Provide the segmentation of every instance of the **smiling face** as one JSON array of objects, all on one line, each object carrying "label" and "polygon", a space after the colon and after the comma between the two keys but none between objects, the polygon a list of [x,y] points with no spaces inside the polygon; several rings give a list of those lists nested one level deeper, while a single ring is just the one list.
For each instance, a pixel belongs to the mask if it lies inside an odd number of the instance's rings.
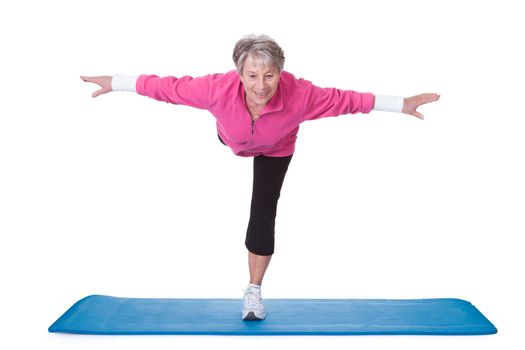
[{"label": "smiling face", "polygon": [[241,76],[241,80],[244,86],[246,102],[250,108],[263,108],[273,96],[277,89],[280,76],[279,69],[273,66],[265,64],[262,60],[250,55],[246,58]]}]

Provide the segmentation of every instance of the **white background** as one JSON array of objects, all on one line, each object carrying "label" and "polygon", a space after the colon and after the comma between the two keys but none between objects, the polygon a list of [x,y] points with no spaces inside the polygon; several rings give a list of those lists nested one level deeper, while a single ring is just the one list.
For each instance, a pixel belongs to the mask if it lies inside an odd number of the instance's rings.
[{"label": "white background", "polygon": [[[524,180],[523,44],[524,20],[515,2],[355,1],[88,1],[19,1],[0,4],[0,188],[1,348],[6,349],[195,349],[342,348],[377,349],[498,349],[523,347],[523,288],[519,281],[524,263],[522,237],[524,230]],[[287,70],[318,85],[405,96],[426,92],[440,92],[441,101],[421,108],[425,121],[401,114],[378,112],[312,121],[301,125],[296,151],[285,181],[278,210],[276,252],[263,284],[265,298],[421,298],[448,297],[468,299],[494,323],[500,332],[492,337],[219,337],[171,336],[107,337],[49,334],[46,328],[77,300],[93,293],[127,297],[240,297],[248,281],[247,254],[243,244],[251,193],[252,159],[237,157],[217,140],[214,118],[208,112],[162,103],[129,93],[113,93],[92,99],[96,86],[81,82],[79,75],[117,74],[199,75],[232,70],[231,53],[236,40],[248,33],[267,33],[285,49]]]}]

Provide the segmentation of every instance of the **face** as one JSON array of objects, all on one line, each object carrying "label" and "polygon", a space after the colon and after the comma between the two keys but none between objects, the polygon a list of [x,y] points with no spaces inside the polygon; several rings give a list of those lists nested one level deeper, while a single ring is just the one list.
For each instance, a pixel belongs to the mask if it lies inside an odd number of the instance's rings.
[{"label": "face", "polygon": [[275,67],[263,64],[260,60],[254,59],[251,56],[246,59],[241,77],[244,86],[247,105],[253,107],[264,107],[276,92],[280,76],[279,70]]}]

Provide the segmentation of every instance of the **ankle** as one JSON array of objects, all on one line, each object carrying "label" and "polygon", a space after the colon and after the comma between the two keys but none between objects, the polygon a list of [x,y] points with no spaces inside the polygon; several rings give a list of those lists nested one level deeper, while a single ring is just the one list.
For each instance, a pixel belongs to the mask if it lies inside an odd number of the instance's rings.
[{"label": "ankle", "polygon": [[256,284],[250,283],[247,288],[247,290],[256,291],[260,292],[261,290],[261,286],[260,284]]}]

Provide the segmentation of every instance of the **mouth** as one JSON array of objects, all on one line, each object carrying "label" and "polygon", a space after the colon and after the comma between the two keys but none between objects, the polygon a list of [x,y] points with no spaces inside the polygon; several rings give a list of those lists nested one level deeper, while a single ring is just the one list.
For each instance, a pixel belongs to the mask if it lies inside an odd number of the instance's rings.
[{"label": "mouth", "polygon": [[269,95],[270,91],[262,92],[258,91],[254,91],[255,96],[257,96],[259,98],[265,98]]}]

